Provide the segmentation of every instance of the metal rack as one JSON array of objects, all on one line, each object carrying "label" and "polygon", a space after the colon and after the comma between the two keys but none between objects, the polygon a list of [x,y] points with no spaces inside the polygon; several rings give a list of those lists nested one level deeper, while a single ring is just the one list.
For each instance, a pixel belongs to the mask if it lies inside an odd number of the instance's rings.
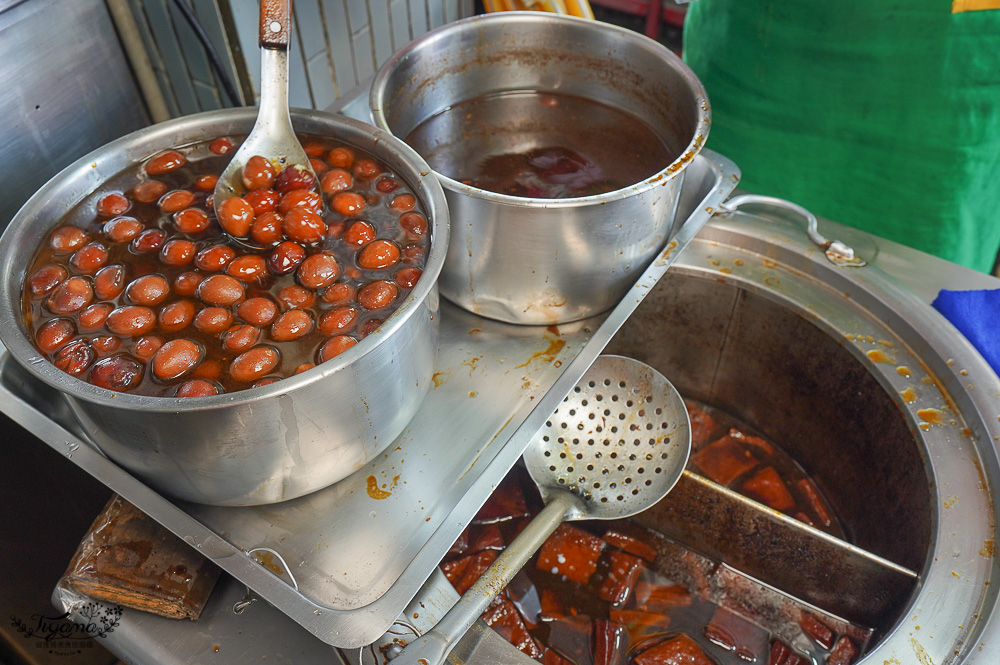
[{"label": "metal rack", "polygon": [[516,461],[536,431],[680,253],[737,185],[738,171],[730,161],[706,150],[687,168],[680,213],[686,221],[615,309],[602,315],[557,328],[523,327],[486,320],[443,302],[435,386],[407,430],[381,456],[345,480],[305,497],[275,505],[239,508],[215,507],[177,502],[159,494],[100,454],[74,427],[69,411],[59,394],[31,379],[5,352],[0,352],[0,410],[172,531],[323,641],[341,647],[358,647],[376,641],[397,618],[471,518]]}]

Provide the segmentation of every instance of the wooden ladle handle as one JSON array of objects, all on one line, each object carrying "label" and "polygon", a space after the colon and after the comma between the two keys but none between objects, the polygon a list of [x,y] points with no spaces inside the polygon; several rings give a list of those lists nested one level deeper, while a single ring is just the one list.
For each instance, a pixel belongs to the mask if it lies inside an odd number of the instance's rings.
[{"label": "wooden ladle handle", "polygon": [[259,47],[264,48],[287,50],[290,42],[292,7],[292,0],[260,0]]}]

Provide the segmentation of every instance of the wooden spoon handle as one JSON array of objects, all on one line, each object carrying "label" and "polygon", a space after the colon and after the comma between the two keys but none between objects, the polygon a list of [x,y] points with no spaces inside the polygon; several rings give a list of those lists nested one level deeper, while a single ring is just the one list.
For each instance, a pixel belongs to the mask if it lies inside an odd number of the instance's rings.
[{"label": "wooden spoon handle", "polygon": [[292,8],[292,0],[260,0],[259,47],[287,50],[290,40]]}]

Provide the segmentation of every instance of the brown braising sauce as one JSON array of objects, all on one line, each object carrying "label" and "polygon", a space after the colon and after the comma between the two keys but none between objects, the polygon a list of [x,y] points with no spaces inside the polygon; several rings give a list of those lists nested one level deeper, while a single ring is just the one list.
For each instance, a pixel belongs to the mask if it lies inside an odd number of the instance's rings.
[{"label": "brown braising sauce", "polygon": [[486,95],[458,103],[422,122],[404,139],[437,171],[463,183],[485,190],[518,197],[556,199],[597,195],[634,185],[666,168],[680,153],[680,146],[670,146],[638,117],[608,105],[574,95],[533,91],[514,91]]},{"label": "brown braising sauce", "polygon": [[[319,181],[288,168],[276,169],[261,157],[253,157],[269,175],[243,170],[249,193],[232,199],[242,206],[229,216],[251,228],[252,240],[265,249],[253,252],[229,241],[219,227],[210,198],[216,181],[237,147],[228,136],[160,152],[116,175],[77,205],[36,249],[25,280],[23,313],[28,331],[41,354],[65,372],[103,388],[149,396],[208,396],[259,386],[299,373],[336,356],[376,330],[402,303],[421,277],[430,245],[431,223],[408,183],[369,153],[328,137],[301,137]],[[320,195],[328,200],[325,217],[321,217]]]},{"label": "brown braising sauce", "polygon": [[[662,538],[627,520],[563,523],[481,617],[487,624],[527,655],[547,665],[728,665],[755,663],[762,665],[851,665],[861,652],[853,637],[838,633],[813,614],[805,611],[795,624],[788,614],[789,626],[780,628],[783,635],[799,635],[791,646],[745,615],[718,605],[709,598],[714,583],[700,563],[671,562],[690,580],[671,580],[662,573],[664,551],[679,557],[676,545],[662,550]],[[806,498],[797,486],[808,478],[788,455],[729,415],[688,401],[696,450],[703,467],[732,476],[725,484],[743,492],[745,483],[768,468],[767,481],[749,484],[758,491],[754,498],[774,507],[775,497],[783,510],[818,521],[818,513],[831,519],[821,527],[833,533],[843,533],[822,496]],[[503,481],[446,556],[441,568],[459,593],[464,593],[541,507],[539,496],[525,470],[518,465]],[[713,465],[707,455],[731,459]],[[793,506],[785,505],[786,495],[792,497]]]}]

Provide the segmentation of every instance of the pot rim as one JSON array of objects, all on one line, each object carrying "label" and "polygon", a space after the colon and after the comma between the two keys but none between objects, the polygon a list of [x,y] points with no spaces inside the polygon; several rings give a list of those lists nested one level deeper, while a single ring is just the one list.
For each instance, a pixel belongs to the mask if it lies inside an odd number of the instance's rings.
[{"label": "pot rim", "polygon": [[[421,279],[399,307],[378,329],[338,356],[311,369],[264,386],[211,396],[190,398],[150,396],[121,393],[93,385],[63,372],[41,355],[29,340],[20,304],[28,268],[36,248],[25,254],[16,241],[23,228],[36,223],[39,218],[50,217],[45,211],[50,199],[70,199],[69,205],[59,205],[63,215],[93,193],[94,187],[72,187],[74,179],[92,171],[99,171],[101,164],[117,155],[143,149],[142,155],[129,161],[134,164],[160,151],[178,145],[169,138],[207,126],[226,126],[218,133],[248,133],[257,115],[257,107],[241,107],[181,116],[125,135],[79,158],[47,181],[15,214],[0,239],[0,341],[18,363],[40,380],[70,397],[113,408],[169,413],[185,413],[232,407],[290,393],[347,369],[363,356],[373,353],[419,309],[418,305],[434,294],[447,251],[450,225],[444,193],[425,161],[410,147],[384,130],[345,116],[308,109],[291,108],[292,124],[307,124],[298,130],[308,134],[322,131],[324,127],[334,129],[333,138],[355,146],[385,160],[377,151],[388,151],[391,157],[411,168],[412,172],[398,174],[411,184],[425,204],[431,227],[430,247]],[[17,295],[17,305],[12,300],[8,294]],[[370,139],[371,147],[359,143]],[[211,139],[208,134],[197,141]]]},{"label": "pot rim", "polygon": [[683,173],[685,167],[703,148],[708,137],[711,124],[711,108],[707,94],[700,80],[681,58],[664,45],[640,33],[614,25],[573,16],[533,11],[510,11],[479,15],[447,23],[426,33],[398,51],[380,68],[372,82],[369,98],[370,113],[376,126],[400,140],[391,130],[383,111],[386,85],[389,77],[402,61],[415,56],[419,50],[427,45],[450,39],[453,34],[467,29],[473,24],[506,21],[511,24],[562,23],[580,30],[604,31],[616,34],[616,39],[653,52],[669,62],[690,87],[696,101],[696,124],[692,137],[673,161],[661,170],[637,183],[603,194],[558,199],[521,197],[493,192],[462,183],[435,170],[431,171],[446,189],[465,195],[510,206],[528,208],[570,208],[602,204],[634,196],[666,183]]}]

